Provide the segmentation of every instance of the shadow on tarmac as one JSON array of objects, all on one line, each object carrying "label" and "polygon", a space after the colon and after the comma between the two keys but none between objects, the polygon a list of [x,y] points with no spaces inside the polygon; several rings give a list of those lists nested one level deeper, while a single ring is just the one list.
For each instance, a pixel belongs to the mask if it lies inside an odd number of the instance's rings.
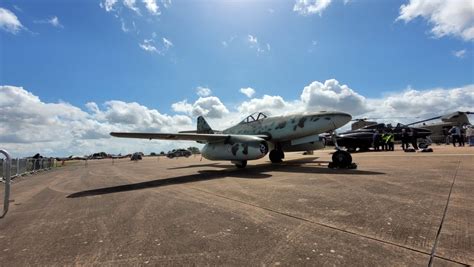
[{"label": "shadow on tarmac", "polygon": [[[315,157],[301,159],[289,160],[279,164],[261,164],[247,167],[246,169],[236,169],[231,165],[222,165],[214,167],[224,167],[224,170],[199,170],[197,174],[188,175],[155,180],[131,184],[81,191],[68,195],[67,198],[74,198],[92,196],[129,191],[173,185],[189,183],[231,177],[235,178],[254,179],[263,179],[272,177],[272,175],[264,172],[288,172],[297,173],[320,174],[334,174],[357,175],[374,175],[385,174],[380,172],[367,171],[344,169],[330,169],[326,167],[310,166],[303,166],[304,164],[313,163],[326,164],[328,161],[315,161]],[[215,166],[212,164],[205,164],[201,165],[190,165],[189,168],[198,167]]]},{"label": "shadow on tarmac", "polygon": [[228,169],[229,168],[234,168],[234,166],[232,165],[224,165],[217,163],[212,163],[208,164],[197,164],[185,166],[177,167],[168,168],[168,170],[185,169],[191,168],[208,167],[213,167],[224,168]]}]

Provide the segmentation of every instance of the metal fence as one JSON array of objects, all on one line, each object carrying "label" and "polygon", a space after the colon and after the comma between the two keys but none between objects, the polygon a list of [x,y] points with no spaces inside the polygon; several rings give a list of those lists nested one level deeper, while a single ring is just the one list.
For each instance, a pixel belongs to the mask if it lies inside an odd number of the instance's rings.
[{"label": "metal fence", "polygon": [[[52,168],[56,167],[56,160],[53,158],[43,158],[39,159],[23,158],[18,158],[14,159],[11,159],[11,164],[10,169],[12,178],[25,174],[33,173],[39,171],[48,170]],[[6,163],[4,159],[0,159],[0,176],[3,180],[5,176]]]}]

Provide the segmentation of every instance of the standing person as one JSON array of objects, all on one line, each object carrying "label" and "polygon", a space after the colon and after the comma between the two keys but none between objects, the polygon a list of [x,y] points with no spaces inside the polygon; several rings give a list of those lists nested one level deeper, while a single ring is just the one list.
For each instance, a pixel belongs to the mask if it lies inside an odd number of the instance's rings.
[{"label": "standing person", "polygon": [[461,133],[460,128],[457,126],[452,126],[452,127],[449,131],[452,136],[452,142],[454,147],[456,147],[456,140],[459,144],[460,147],[461,145],[461,139],[460,141]]},{"label": "standing person", "polygon": [[405,150],[409,148],[409,135],[406,129],[404,128],[403,128],[401,133],[402,149]]},{"label": "standing person", "polygon": [[380,141],[380,135],[378,130],[375,130],[374,134],[373,135],[373,146],[375,151],[379,151]]},{"label": "standing person", "polygon": [[387,139],[387,135],[385,131],[386,130],[383,130],[381,136],[381,143],[382,149],[380,150],[385,151],[387,150],[387,142],[386,137]]},{"label": "standing person", "polygon": [[445,138],[445,144],[448,145],[449,145],[450,134],[449,133],[448,129],[445,127],[442,128],[443,135]]},{"label": "standing person", "polygon": [[390,132],[387,135],[387,150],[390,151],[394,151],[394,135],[392,131],[388,131]]},{"label": "standing person", "polygon": [[409,134],[409,138],[412,144],[413,148],[417,150],[418,149],[417,140],[417,130],[416,132],[415,128],[408,128],[410,129]]},{"label": "standing person", "polygon": [[474,146],[474,130],[472,126],[470,125],[468,125],[466,131],[466,135],[468,142],[469,146]]},{"label": "standing person", "polygon": [[461,147],[462,145],[464,148],[465,144],[465,130],[464,128],[466,127],[462,127],[458,129],[460,129],[460,139],[459,137],[460,143],[459,141]]}]

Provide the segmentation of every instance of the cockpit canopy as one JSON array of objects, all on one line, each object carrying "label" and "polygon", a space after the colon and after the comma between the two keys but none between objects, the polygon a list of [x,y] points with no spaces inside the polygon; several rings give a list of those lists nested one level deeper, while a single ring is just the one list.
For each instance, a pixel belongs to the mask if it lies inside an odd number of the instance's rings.
[{"label": "cockpit canopy", "polygon": [[261,112],[256,112],[246,117],[241,123],[241,124],[254,122],[255,121],[261,120],[267,118],[267,117],[268,116]]}]

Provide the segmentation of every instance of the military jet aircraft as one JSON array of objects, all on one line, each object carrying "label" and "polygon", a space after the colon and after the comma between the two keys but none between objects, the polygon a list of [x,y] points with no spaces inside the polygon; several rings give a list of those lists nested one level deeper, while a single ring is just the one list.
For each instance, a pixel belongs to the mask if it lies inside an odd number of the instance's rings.
[{"label": "military jet aircraft", "polygon": [[[304,151],[320,149],[325,146],[323,138],[319,134],[337,129],[351,120],[351,115],[340,112],[316,112],[318,113],[288,115],[284,116],[269,117],[263,113],[255,113],[248,116],[238,124],[222,131],[214,131],[201,115],[197,118],[197,131],[187,131],[176,133],[140,133],[112,132],[111,135],[116,137],[131,138],[176,140],[190,140],[205,144],[201,151],[203,157],[209,160],[217,160],[230,161],[239,168],[244,168],[249,160],[262,159],[270,150],[269,157],[272,163],[280,163],[284,157],[284,152],[295,151]],[[350,154],[344,151],[337,151],[333,156],[333,162],[335,166],[349,165],[352,161]]]},{"label": "military jet aircraft", "polygon": [[432,143],[428,137],[431,135],[431,131],[427,129],[411,127],[398,123],[394,128],[391,124],[377,123],[375,124],[371,124],[355,130],[352,130],[338,134],[336,138],[338,145],[345,147],[349,152],[353,152],[357,150],[362,151],[368,151],[371,146],[372,148],[373,136],[376,131],[383,132],[381,131],[393,132],[395,141],[401,140],[402,128],[413,135],[410,141],[415,149],[421,148],[425,148]]}]

